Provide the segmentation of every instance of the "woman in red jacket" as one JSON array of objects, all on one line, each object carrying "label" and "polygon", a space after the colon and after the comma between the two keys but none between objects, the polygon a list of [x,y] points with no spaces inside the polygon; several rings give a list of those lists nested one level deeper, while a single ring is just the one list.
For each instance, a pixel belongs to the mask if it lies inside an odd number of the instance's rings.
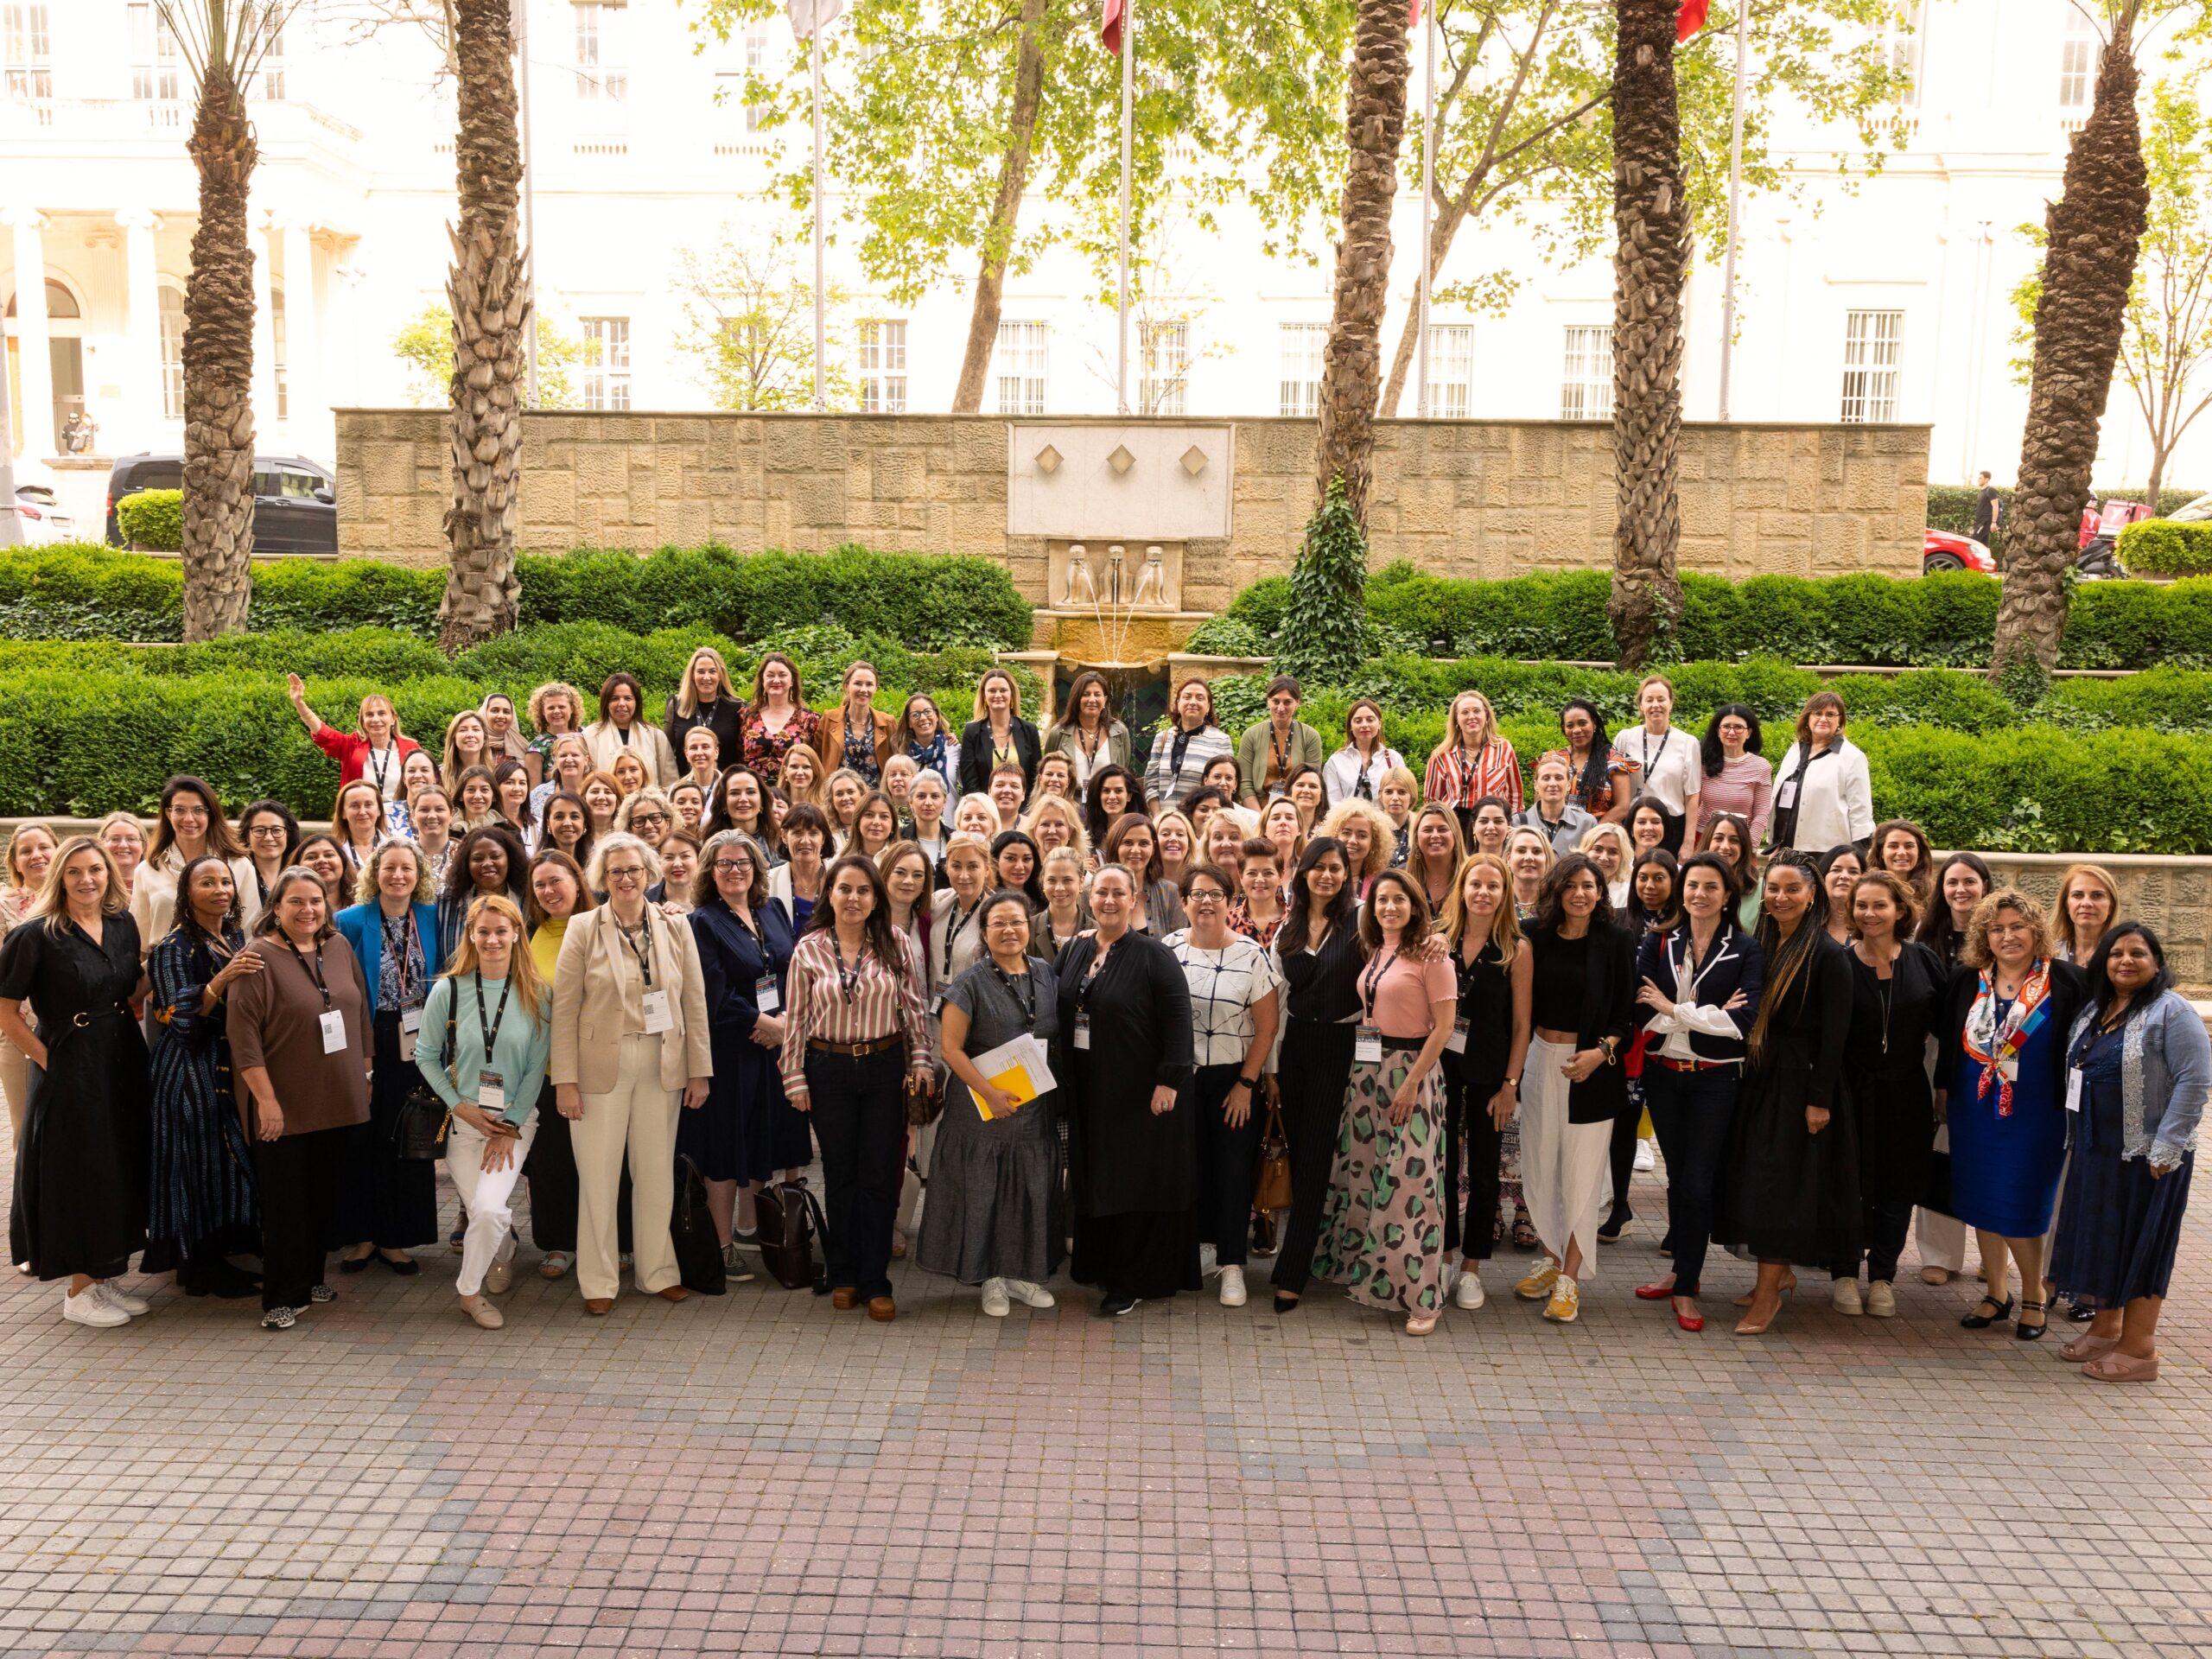
[{"label": "woman in red jacket", "polygon": [[323,721],[305,702],[303,682],[297,674],[287,674],[289,699],[316,746],[341,766],[340,787],[363,779],[375,785],[385,803],[402,798],[403,769],[406,756],[422,746],[400,732],[397,712],[389,698],[375,692],[363,697],[359,705],[356,732],[343,734]]}]

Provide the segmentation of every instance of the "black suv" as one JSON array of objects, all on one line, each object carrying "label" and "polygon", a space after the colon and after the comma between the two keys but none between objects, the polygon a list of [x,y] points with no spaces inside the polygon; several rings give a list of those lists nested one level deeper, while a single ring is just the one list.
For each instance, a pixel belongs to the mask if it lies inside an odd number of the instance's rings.
[{"label": "black suv", "polygon": [[[317,463],[298,456],[257,456],[252,465],[256,502],[253,551],[257,555],[295,554],[334,554],[338,550],[334,475]],[[113,466],[106,495],[105,539],[111,546],[124,546],[115,509],[119,499],[143,490],[182,488],[182,455],[142,453],[119,458]]]}]

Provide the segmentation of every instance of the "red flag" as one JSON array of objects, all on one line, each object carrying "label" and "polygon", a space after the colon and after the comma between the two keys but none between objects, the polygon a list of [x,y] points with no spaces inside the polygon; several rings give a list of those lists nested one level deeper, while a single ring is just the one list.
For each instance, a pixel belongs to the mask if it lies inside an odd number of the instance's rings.
[{"label": "red flag", "polygon": [[1422,20],[1422,0],[1410,0],[1408,16],[1408,31],[1421,28]]},{"label": "red flag", "polygon": [[1127,0],[1103,0],[1103,8],[1101,38],[1107,49],[1115,55],[1120,55],[1122,47],[1123,25]]},{"label": "red flag", "polygon": [[1677,22],[1677,43],[1686,42],[1704,28],[1707,22],[1710,0],[1681,0]]}]

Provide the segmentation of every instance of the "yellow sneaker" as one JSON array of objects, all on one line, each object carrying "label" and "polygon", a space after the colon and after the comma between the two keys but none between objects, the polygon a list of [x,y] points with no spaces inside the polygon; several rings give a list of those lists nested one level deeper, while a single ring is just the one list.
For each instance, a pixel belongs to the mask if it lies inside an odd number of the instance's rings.
[{"label": "yellow sneaker", "polygon": [[1547,1261],[1518,1282],[1516,1287],[1516,1295],[1522,1300],[1534,1301],[1545,1300],[1560,1277],[1560,1268],[1557,1263]]},{"label": "yellow sneaker", "polygon": [[1550,1299],[1544,1310],[1544,1318],[1555,1322],[1568,1323],[1575,1321],[1579,1315],[1580,1300],[1578,1283],[1573,1279],[1560,1275],[1556,1279]]}]

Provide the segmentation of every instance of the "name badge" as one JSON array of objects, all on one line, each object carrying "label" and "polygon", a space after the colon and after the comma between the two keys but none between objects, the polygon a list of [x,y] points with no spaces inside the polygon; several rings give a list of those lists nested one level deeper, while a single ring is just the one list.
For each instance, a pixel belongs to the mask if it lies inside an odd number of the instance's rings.
[{"label": "name badge", "polygon": [[1465,1055],[1469,1029],[1469,1021],[1464,1018],[1459,1018],[1454,1020],[1452,1031],[1445,1046],[1446,1052]]},{"label": "name badge", "polygon": [[327,1054],[342,1052],[347,1045],[343,1011],[334,1009],[320,1014],[319,1020],[322,1042],[322,1052]]},{"label": "name badge", "polygon": [[668,992],[665,988],[657,988],[644,992],[641,1001],[645,1034],[658,1034],[672,1030],[674,1025]]},{"label": "name badge", "polygon": [[493,1115],[503,1113],[507,1104],[502,1075],[487,1071],[480,1073],[475,1096],[476,1103],[482,1110]]},{"label": "name badge", "polygon": [[1778,810],[1787,810],[1794,804],[1797,791],[1797,779],[1792,778],[1781,785],[1777,791],[1776,804]]},{"label": "name badge", "polygon": [[2067,1076],[2067,1090],[2063,1105],[2068,1112],[2079,1114],[2084,1075],[2079,1068],[2069,1068]]},{"label": "name badge", "polygon": [[1380,1032],[1371,1027],[1362,1027],[1356,1035],[1354,1058],[1357,1063],[1380,1064],[1383,1058],[1382,1039]]},{"label": "name badge", "polygon": [[773,1015],[780,1013],[782,1003],[779,988],[773,981],[764,981],[756,988],[755,997],[757,1012],[762,1015]]},{"label": "name badge", "polygon": [[932,1017],[940,1017],[945,1001],[945,993],[941,989],[931,995],[926,1012]]},{"label": "name badge", "polygon": [[418,1032],[423,1023],[423,1009],[417,1008],[403,1008],[400,1014],[400,1027],[403,1033],[410,1033]]},{"label": "name badge", "polygon": [[1088,1051],[1090,1046],[1090,1023],[1087,1015],[1079,1014],[1075,1020],[1071,1040],[1072,1047],[1079,1051]]}]

